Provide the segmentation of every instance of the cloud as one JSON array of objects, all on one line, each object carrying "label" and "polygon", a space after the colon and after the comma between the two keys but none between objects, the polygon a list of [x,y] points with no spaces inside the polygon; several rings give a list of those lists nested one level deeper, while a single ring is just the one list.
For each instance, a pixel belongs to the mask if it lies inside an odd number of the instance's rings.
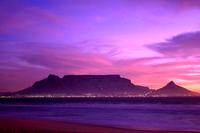
[{"label": "cloud", "polygon": [[30,67],[32,63],[32,67],[36,66],[36,68],[39,66],[50,69],[59,69],[63,68],[67,69],[66,65],[67,66],[71,66],[74,68],[78,67],[79,63],[81,67],[88,66],[95,66],[94,63],[95,64],[102,64],[109,65],[109,63],[101,53],[92,53],[87,51],[83,51],[78,48],[78,46],[70,46],[67,44],[61,44],[41,43],[23,43],[5,42],[1,42],[1,45],[2,49],[0,49],[0,54],[2,61],[1,59],[2,64],[5,64],[5,62],[9,62],[17,66],[21,65],[21,66],[29,64],[28,67]]},{"label": "cloud", "polygon": [[198,85],[200,82],[200,66],[198,65],[200,61],[200,31],[195,31],[197,32],[189,32],[177,35],[172,37],[164,42],[148,45],[146,46],[149,48],[153,50],[162,54],[162,58],[165,60],[166,59],[171,59],[167,61],[169,62],[161,62],[157,59],[153,62],[151,61],[149,65],[153,66],[158,69],[157,70],[153,70],[155,71],[153,72],[161,70],[159,75],[163,77],[164,75],[164,78],[174,80],[187,87],[192,86],[190,87],[195,87],[196,90],[199,90]]},{"label": "cloud", "polygon": [[147,47],[158,52],[168,56],[181,57],[196,57],[200,56],[200,31],[196,31],[198,32],[190,32],[181,34],[173,37],[169,39],[165,42],[149,45]]},{"label": "cloud", "polygon": [[[131,79],[133,83],[148,86],[152,88],[160,88],[162,85],[171,80],[174,80],[184,85],[196,85],[200,82],[200,78],[198,74],[200,72],[200,68],[198,65],[199,59],[194,60],[190,58],[187,59],[183,58],[165,56],[155,57],[149,57],[133,59],[123,58],[125,59],[114,59],[109,56],[113,55],[111,51],[105,52],[98,48],[92,47],[88,39],[88,41],[79,42],[78,45],[51,43],[27,43],[5,42],[0,42],[1,47],[0,52],[0,76],[1,74],[0,81],[1,90],[12,90],[12,91],[21,89],[25,88],[29,86],[35,81],[39,80],[45,77],[50,73],[57,74],[61,76],[68,74],[119,74],[123,76]],[[102,49],[110,49],[110,46],[106,46]],[[84,47],[91,46],[87,49],[84,49]]]},{"label": "cloud", "polygon": [[196,9],[200,9],[200,1],[198,0],[174,0],[170,1],[172,0],[167,0],[167,2],[169,2],[175,7],[179,10],[186,11],[184,10]]},{"label": "cloud", "polygon": [[[102,74],[108,72],[112,68],[112,64],[108,58],[104,55],[99,53],[91,53],[82,51],[76,47],[70,46],[66,44],[57,44],[57,45],[49,43],[27,43],[5,42],[0,42],[1,47],[0,52],[0,73],[2,76],[0,79],[1,90],[16,90],[24,88],[32,84],[34,81],[39,80],[45,77],[50,73],[54,73],[59,75],[72,74],[91,74],[100,73]],[[14,84],[9,84],[10,81]]]},{"label": "cloud", "polygon": [[0,28],[0,33],[4,33],[2,34],[9,33],[13,34],[12,33],[16,34],[16,32],[24,34],[25,33],[35,35],[55,35],[53,36],[60,35],[58,36],[64,35],[64,31],[62,29],[68,30],[73,27],[77,27],[77,23],[70,17],[66,15],[61,15],[56,12],[49,9],[42,8],[38,6],[31,5],[25,4],[27,2],[17,3],[15,2],[11,4],[5,4],[6,2],[0,6],[3,9],[0,9],[0,21],[1,19]]},{"label": "cloud", "polygon": [[145,5],[149,5],[153,6],[154,5],[158,5],[170,7],[180,11],[184,11],[192,9],[199,9],[200,7],[200,1],[198,0],[164,0],[154,1],[138,0],[124,0],[124,2],[128,3],[130,5],[140,4]]}]

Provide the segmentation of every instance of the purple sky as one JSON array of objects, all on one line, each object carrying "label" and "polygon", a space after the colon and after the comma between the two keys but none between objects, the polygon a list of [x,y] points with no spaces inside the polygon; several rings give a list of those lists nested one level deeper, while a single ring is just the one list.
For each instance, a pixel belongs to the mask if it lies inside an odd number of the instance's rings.
[{"label": "purple sky", "polygon": [[68,74],[118,74],[131,79],[133,83],[148,86],[156,90],[169,81],[173,80],[179,84],[192,90],[200,92],[200,0],[101,0],[0,0],[0,76],[0,91],[15,91],[31,86],[34,81],[44,78],[50,73],[62,76]]}]

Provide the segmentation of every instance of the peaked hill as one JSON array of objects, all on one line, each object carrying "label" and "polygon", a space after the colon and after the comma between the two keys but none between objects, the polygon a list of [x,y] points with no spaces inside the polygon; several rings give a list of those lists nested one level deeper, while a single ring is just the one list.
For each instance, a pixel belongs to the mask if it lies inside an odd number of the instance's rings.
[{"label": "peaked hill", "polygon": [[168,84],[161,88],[153,92],[151,95],[156,96],[198,96],[199,94],[195,92],[193,92],[183,87],[176,85],[175,82],[171,81],[168,83]]}]

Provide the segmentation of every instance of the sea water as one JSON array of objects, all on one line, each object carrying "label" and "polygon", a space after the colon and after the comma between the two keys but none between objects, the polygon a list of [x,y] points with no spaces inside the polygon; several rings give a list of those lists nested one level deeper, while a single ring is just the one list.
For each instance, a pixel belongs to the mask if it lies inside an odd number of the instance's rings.
[{"label": "sea water", "polygon": [[46,100],[38,99],[14,99],[10,100],[6,99],[0,99],[0,117],[19,118],[37,119],[52,120],[72,122],[92,124],[103,125],[115,127],[120,127],[138,129],[179,130],[200,131],[200,98],[160,98],[150,98],[152,99],[142,98],[139,99],[135,98],[118,98],[114,98],[89,99],[68,99],[44,99]]}]

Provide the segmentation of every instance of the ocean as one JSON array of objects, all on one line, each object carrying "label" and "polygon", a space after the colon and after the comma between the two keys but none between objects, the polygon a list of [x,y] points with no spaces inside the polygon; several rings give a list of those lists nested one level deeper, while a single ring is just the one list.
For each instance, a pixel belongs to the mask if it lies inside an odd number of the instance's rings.
[{"label": "ocean", "polygon": [[171,98],[30,98],[0,99],[0,117],[19,118],[37,119],[52,120],[72,122],[92,124],[112,126],[113,127],[120,127],[137,129],[170,130],[200,131],[200,97],[185,97],[179,98],[173,97]]}]

